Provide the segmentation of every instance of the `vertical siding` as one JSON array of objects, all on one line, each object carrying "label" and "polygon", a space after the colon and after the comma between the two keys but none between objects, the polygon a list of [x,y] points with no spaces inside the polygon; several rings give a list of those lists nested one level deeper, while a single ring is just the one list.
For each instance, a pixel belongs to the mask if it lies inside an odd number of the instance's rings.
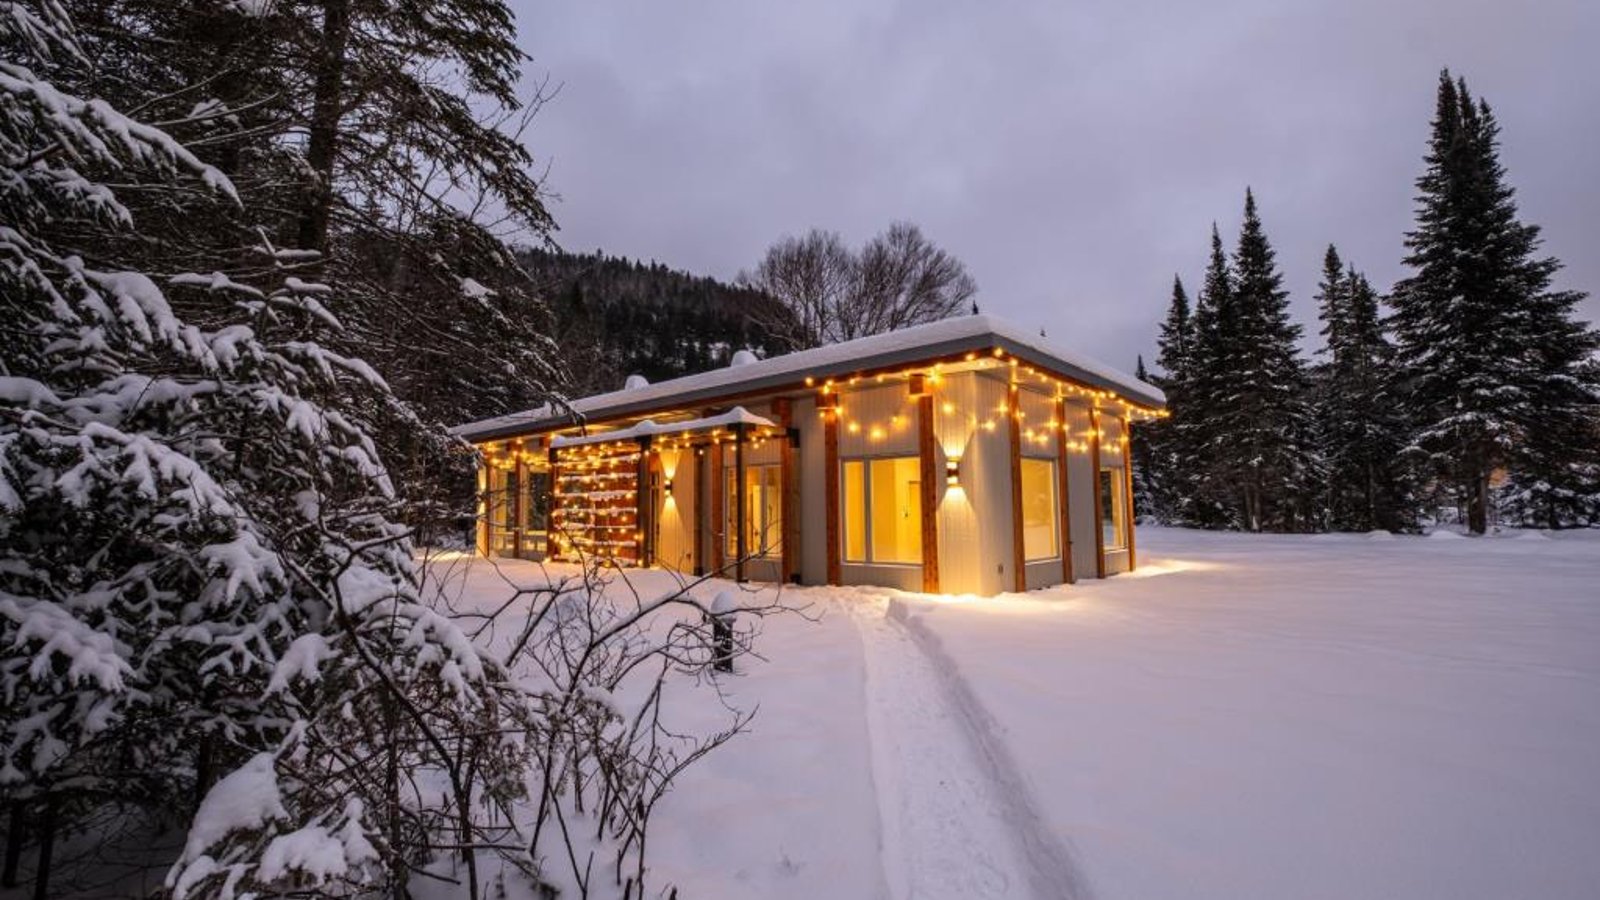
[{"label": "vertical siding", "polygon": [[1006,381],[987,374],[969,372],[946,376],[935,398],[935,435],[940,454],[960,457],[960,489],[944,489],[939,510],[941,589],[947,593],[974,593],[988,596],[1009,589],[1013,583],[1009,454],[1009,436],[1001,406],[1007,401],[1008,387]]},{"label": "vertical siding", "polygon": [[902,455],[917,456],[916,405],[905,382],[898,379],[891,379],[882,385],[842,390],[840,396],[842,409],[839,449],[841,458],[864,456]]},{"label": "vertical siding", "polygon": [[658,526],[657,562],[660,566],[684,572],[693,572],[694,537],[693,530],[696,519],[695,453],[692,449],[663,450],[659,455],[663,482],[672,481],[672,491],[663,491],[662,501],[656,510]]},{"label": "vertical siding", "polygon": [[1071,493],[1073,556],[1074,569],[1080,579],[1095,577],[1096,567],[1095,531],[1098,527],[1099,510],[1094,503],[1094,475],[1089,453],[1081,447],[1087,443],[1090,424],[1089,407],[1085,400],[1069,397],[1065,405],[1066,409],[1069,444],[1074,445],[1068,455],[1068,480]]},{"label": "vertical siding", "polygon": [[800,576],[803,584],[818,585],[826,583],[827,564],[825,548],[826,544],[824,450],[822,417],[816,407],[814,398],[796,399],[793,406],[793,420],[800,433],[800,444],[798,453],[800,509],[800,537],[802,544]]}]

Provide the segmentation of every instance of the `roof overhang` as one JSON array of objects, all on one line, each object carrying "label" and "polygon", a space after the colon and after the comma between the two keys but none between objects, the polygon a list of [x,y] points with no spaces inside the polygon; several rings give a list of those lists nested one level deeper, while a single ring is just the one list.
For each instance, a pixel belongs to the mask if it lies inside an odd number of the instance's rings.
[{"label": "roof overhang", "polygon": [[1111,393],[1137,407],[1156,411],[1166,404],[1161,389],[1086,357],[1060,351],[1000,320],[987,316],[969,316],[770,358],[758,362],[691,375],[632,390],[619,391],[577,400],[562,408],[549,406],[454,427],[450,432],[475,443],[536,434],[605,420],[634,418],[679,408],[730,405],[749,397],[807,391],[811,384],[963,359],[970,353],[991,354],[996,350],[1053,377]]}]

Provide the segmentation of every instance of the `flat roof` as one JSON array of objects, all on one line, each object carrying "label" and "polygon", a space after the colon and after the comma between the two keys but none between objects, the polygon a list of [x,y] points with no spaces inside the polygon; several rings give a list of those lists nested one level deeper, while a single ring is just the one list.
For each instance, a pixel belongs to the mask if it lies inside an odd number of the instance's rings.
[{"label": "flat roof", "polygon": [[996,348],[1034,366],[1094,388],[1111,391],[1136,405],[1155,408],[1165,406],[1165,395],[1159,388],[1096,360],[1052,346],[1042,337],[993,316],[975,314],[722,368],[639,387],[589,396],[564,405],[548,404],[533,409],[455,426],[449,431],[470,441],[480,442],[569,427],[583,421],[600,421],[660,411],[672,406],[712,403],[730,396],[799,388],[806,377],[837,380],[865,371]]}]

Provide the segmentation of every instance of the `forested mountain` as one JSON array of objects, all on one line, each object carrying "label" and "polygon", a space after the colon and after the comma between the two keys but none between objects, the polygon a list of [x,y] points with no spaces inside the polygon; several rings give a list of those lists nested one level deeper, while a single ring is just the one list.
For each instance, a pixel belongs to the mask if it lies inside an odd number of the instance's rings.
[{"label": "forested mountain", "polygon": [[543,295],[554,321],[554,338],[568,364],[563,388],[570,397],[618,389],[628,375],[637,374],[655,382],[724,366],[738,349],[748,349],[763,357],[785,350],[770,323],[791,317],[785,307],[761,291],[679,271],[657,262],[646,263],[596,252],[582,255],[542,249],[519,250],[519,260]]}]

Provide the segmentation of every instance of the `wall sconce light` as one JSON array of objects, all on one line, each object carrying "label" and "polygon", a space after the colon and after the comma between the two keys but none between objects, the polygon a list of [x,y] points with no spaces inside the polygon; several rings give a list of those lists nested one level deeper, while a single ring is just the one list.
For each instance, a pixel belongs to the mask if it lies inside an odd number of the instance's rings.
[{"label": "wall sconce light", "polygon": [[945,471],[946,471],[947,486],[959,486],[959,469],[960,459],[957,457],[949,457],[946,461]]},{"label": "wall sconce light", "polygon": [[663,489],[665,493],[669,494],[673,492],[673,487],[674,483],[671,477],[664,479],[663,484]]}]

